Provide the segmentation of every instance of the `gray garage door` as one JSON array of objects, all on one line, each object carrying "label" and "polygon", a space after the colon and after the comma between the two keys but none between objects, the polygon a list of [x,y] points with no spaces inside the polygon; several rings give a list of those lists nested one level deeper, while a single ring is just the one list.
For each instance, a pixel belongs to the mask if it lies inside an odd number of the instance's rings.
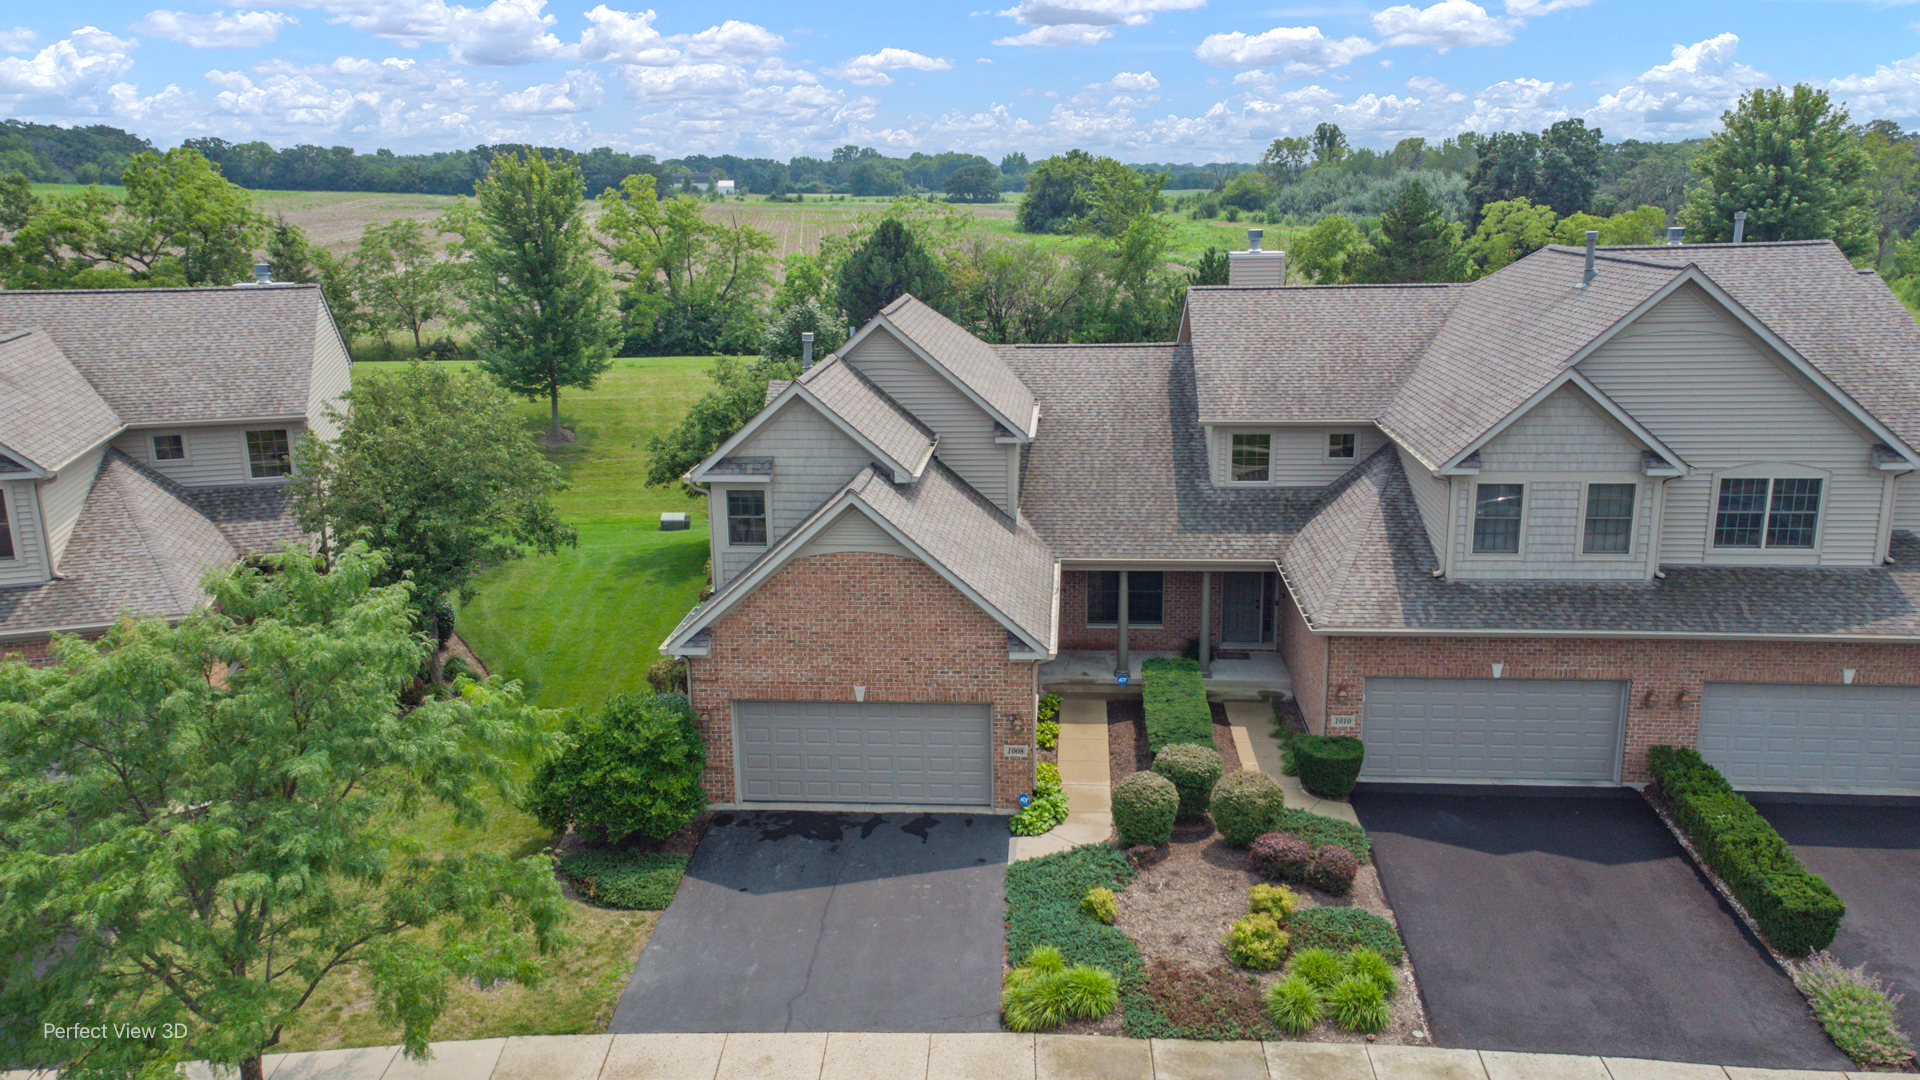
[{"label": "gray garage door", "polygon": [[1700,752],[1737,787],[1832,792],[1913,792],[1920,789],[1920,687],[1722,683],[1709,683],[1704,690],[1700,727]]},{"label": "gray garage door", "polygon": [[1369,678],[1365,680],[1362,736],[1367,743],[1363,779],[1408,779],[1469,782],[1530,781],[1617,781],[1625,697],[1625,682],[1566,680]]},{"label": "gray garage door", "polygon": [[984,704],[928,703],[737,701],[733,703],[742,801],[988,805],[992,802],[990,707]]}]

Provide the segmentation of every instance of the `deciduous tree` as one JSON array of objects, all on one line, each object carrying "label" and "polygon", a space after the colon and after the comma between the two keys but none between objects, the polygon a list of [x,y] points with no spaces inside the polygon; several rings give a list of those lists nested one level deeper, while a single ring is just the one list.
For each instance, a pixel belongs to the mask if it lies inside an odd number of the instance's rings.
[{"label": "deciduous tree", "polygon": [[1327,214],[1295,240],[1288,254],[1289,272],[1315,285],[1345,284],[1353,281],[1358,262],[1370,249],[1362,232],[1349,218],[1340,214]]},{"label": "deciduous tree", "polygon": [[1488,204],[1482,208],[1479,225],[1465,245],[1467,253],[1482,274],[1490,274],[1553,242],[1556,219],[1553,210],[1546,206],[1537,206],[1523,197]]},{"label": "deciduous tree", "polygon": [[1870,162],[1866,151],[1849,128],[1847,110],[1833,105],[1826,92],[1801,83],[1790,89],[1757,89],[1742,96],[1737,107],[1722,114],[1723,125],[1692,164],[1702,181],[1690,191],[1679,216],[1690,242],[1726,242],[1732,239],[1734,213],[1746,211],[1745,239],[1749,241],[1831,239],[1849,256],[1860,260],[1874,253],[1875,230],[1865,182]]},{"label": "deciduous tree", "polygon": [[449,314],[451,297],[449,289],[450,266],[441,260],[420,219],[402,217],[386,223],[369,224],[363,231],[354,256],[363,294],[373,319],[386,330],[398,329],[412,332],[416,355],[422,346],[422,330],[425,325]]},{"label": "deciduous tree", "polygon": [[647,354],[742,353],[756,349],[764,322],[759,306],[772,283],[772,236],[748,224],[710,220],[699,201],[683,196],[660,200],[650,176],[634,175],[601,195],[598,226],[607,238],[605,246],[627,287],[621,299],[628,349]]}]

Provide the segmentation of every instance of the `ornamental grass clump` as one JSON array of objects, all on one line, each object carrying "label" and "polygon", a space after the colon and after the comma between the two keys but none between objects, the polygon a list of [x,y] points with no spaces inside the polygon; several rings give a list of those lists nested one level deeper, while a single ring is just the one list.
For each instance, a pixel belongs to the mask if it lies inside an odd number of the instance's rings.
[{"label": "ornamental grass clump", "polygon": [[1210,808],[1215,825],[1225,842],[1236,847],[1248,847],[1259,836],[1272,830],[1276,815],[1285,808],[1284,794],[1279,784],[1262,772],[1244,769],[1222,777],[1213,791]]},{"label": "ornamental grass clump", "polygon": [[1908,1036],[1897,1025],[1894,1009],[1901,996],[1886,994],[1879,978],[1865,974],[1864,966],[1848,969],[1829,953],[1818,950],[1805,961],[1789,966],[1794,983],[1807,999],[1812,1012],[1838,1048],[1862,1067],[1896,1069],[1914,1061],[1914,1049]]},{"label": "ornamental grass clump", "polygon": [[1345,1030],[1368,1033],[1384,1030],[1390,1018],[1386,1000],[1396,992],[1400,983],[1391,966],[1377,951],[1361,947],[1338,952],[1321,947],[1299,950],[1287,966],[1287,979],[1269,989],[1267,996],[1268,1017],[1288,1032],[1300,1035],[1326,1014]]},{"label": "ornamental grass clump", "polygon": [[1289,945],[1289,936],[1271,914],[1250,913],[1238,919],[1223,939],[1230,961],[1237,966],[1258,970],[1271,970],[1280,966]]},{"label": "ornamental grass clump", "polygon": [[1332,950],[1321,948],[1310,948],[1296,952],[1287,969],[1289,977],[1303,980],[1309,985],[1321,991],[1329,990],[1345,976],[1346,970],[1340,955]]},{"label": "ornamental grass clump", "polygon": [[1359,975],[1348,975],[1327,992],[1326,999],[1330,1015],[1339,1026],[1346,1030],[1365,1033],[1379,1032],[1388,1025],[1388,1012],[1384,993],[1374,981]]},{"label": "ornamental grass clump", "polygon": [[1304,1034],[1322,1019],[1325,1009],[1324,1001],[1319,990],[1310,981],[1299,975],[1293,975],[1270,986],[1266,994],[1266,1011],[1268,1018],[1285,1032],[1295,1035]]},{"label": "ornamental grass clump", "polygon": [[1163,776],[1153,772],[1143,771],[1132,774],[1113,787],[1111,811],[1120,842],[1124,847],[1142,844],[1156,846],[1168,842],[1178,812],[1179,795],[1173,784]]},{"label": "ornamental grass clump", "polygon": [[1153,760],[1152,771],[1165,777],[1174,784],[1179,796],[1178,819],[1193,820],[1206,815],[1213,789],[1224,774],[1223,758],[1217,750],[1197,745],[1181,743],[1167,746],[1160,750]]},{"label": "ornamental grass clump", "polygon": [[1023,965],[1006,974],[1003,986],[1002,1009],[1008,1029],[1019,1032],[1048,1031],[1071,1019],[1098,1019],[1110,1013],[1118,1004],[1118,984],[1113,974],[1099,967],[1084,964],[1068,967],[1060,951],[1050,946],[1039,946],[1030,951]]}]

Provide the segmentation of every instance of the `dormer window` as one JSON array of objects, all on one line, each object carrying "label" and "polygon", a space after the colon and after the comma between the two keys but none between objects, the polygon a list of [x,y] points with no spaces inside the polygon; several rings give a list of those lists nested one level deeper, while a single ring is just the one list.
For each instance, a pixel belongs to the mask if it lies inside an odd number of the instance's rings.
[{"label": "dormer window", "polygon": [[1812,549],[1815,545],[1823,483],[1819,478],[1776,477],[1772,478],[1725,478],[1721,479],[1712,544],[1717,548],[1776,549]]},{"label": "dormer window", "polygon": [[161,434],[152,437],[152,459],[157,462],[174,461],[185,461],[186,455],[183,436],[179,434]]},{"label": "dormer window", "polygon": [[12,532],[4,492],[0,490],[0,560],[14,560],[16,556]]},{"label": "dormer window", "polygon": [[1231,436],[1231,480],[1236,483],[1267,483],[1270,476],[1271,452],[1271,435],[1267,433],[1236,433]]},{"label": "dormer window", "polygon": [[1349,432],[1330,433],[1328,437],[1327,456],[1328,460],[1349,460],[1356,457],[1356,434]]},{"label": "dormer window", "polygon": [[1475,554],[1518,554],[1520,543],[1523,496],[1523,485],[1517,484],[1477,484],[1472,549]]},{"label": "dormer window", "polygon": [[765,503],[765,492],[761,490],[728,490],[727,495],[727,524],[729,545],[762,546],[767,543],[767,529]]},{"label": "dormer window", "polygon": [[251,478],[258,479],[285,477],[291,474],[290,445],[287,428],[246,431],[245,440]]}]

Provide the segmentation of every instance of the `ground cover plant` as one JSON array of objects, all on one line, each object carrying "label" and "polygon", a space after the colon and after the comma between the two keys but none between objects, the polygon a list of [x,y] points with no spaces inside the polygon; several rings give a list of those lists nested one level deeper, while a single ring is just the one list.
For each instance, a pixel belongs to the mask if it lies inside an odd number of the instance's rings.
[{"label": "ground cover plant", "polygon": [[1142,685],[1145,722],[1149,751],[1157,755],[1164,747],[1178,743],[1188,743],[1217,750],[1213,735],[1212,716],[1198,662],[1181,657],[1156,657],[1142,662]]},{"label": "ground cover plant", "polygon": [[1275,816],[1271,831],[1299,838],[1315,848],[1330,844],[1344,848],[1364,863],[1370,858],[1371,842],[1364,828],[1357,824],[1325,815],[1284,807]]},{"label": "ground cover plant", "polygon": [[1674,820],[1687,835],[1703,861],[1725,882],[1775,949],[1796,957],[1830,946],[1846,909],[1844,903],[1821,878],[1807,870],[1786,842],[1745,798],[1734,792],[1723,776],[1691,749],[1655,745],[1648,752],[1649,767]]},{"label": "ground cover plant", "polygon": [[1035,947],[1021,965],[1005,975],[1001,1008],[1008,1028],[1018,1033],[1050,1030],[1069,1020],[1096,1020],[1112,1012],[1118,1002],[1117,981],[1111,972],[1090,964],[1067,965],[1060,951],[1050,946]]},{"label": "ground cover plant", "polygon": [[1863,966],[1849,969],[1825,951],[1818,951],[1802,962],[1789,965],[1795,986],[1805,995],[1817,1020],[1842,1052],[1862,1067],[1897,1069],[1912,1063],[1915,1055],[1909,1036],[1898,1028],[1893,1009],[1900,997],[1887,995],[1879,978],[1867,975]]},{"label": "ground cover plant", "polygon": [[1009,819],[1009,829],[1015,836],[1030,836],[1043,834],[1067,819],[1069,811],[1067,800],[1057,764],[1042,761],[1036,765],[1035,785],[1030,804]]},{"label": "ground cover plant", "polygon": [[1383,916],[1360,908],[1322,905],[1296,912],[1289,922],[1295,950],[1324,949],[1337,951],[1358,947],[1370,948],[1391,964],[1398,964],[1404,955],[1404,947],[1393,924]]},{"label": "ground cover plant", "polygon": [[635,851],[622,849],[582,848],[566,853],[557,861],[557,871],[589,901],[601,906],[626,910],[661,911],[670,903],[684,874],[689,856],[682,854]]}]

